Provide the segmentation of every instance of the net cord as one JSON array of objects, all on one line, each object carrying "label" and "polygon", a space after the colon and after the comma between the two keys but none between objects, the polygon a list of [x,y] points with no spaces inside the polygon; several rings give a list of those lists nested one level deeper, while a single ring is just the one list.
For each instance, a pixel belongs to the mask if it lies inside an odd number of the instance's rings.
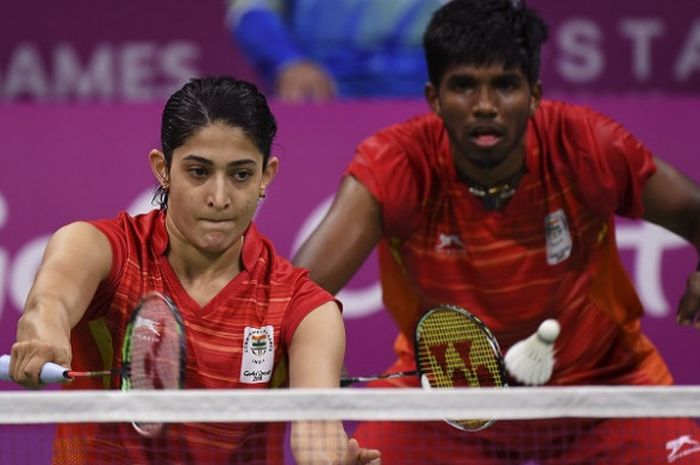
[{"label": "net cord", "polygon": [[424,390],[411,388],[399,389],[297,389],[254,391],[228,390],[118,391],[0,391],[0,424],[34,424],[64,422],[119,422],[123,421],[200,422],[231,422],[317,420],[438,420],[444,418],[489,418],[494,420],[576,417],[588,418],[605,417],[700,417],[700,386],[646,387],[543,387]]}]

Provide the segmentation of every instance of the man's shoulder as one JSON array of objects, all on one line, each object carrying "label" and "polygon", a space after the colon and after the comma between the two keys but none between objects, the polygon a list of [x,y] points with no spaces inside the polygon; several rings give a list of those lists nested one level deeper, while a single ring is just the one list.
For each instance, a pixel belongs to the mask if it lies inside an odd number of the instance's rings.
[{"label": "man's shoulder", "polygon": [[442,120],[433,113],[425,113],[384,128],[380,130],[363,140],[357,150],[364,155],[378,160],[395,159],[399,157],[409,159],[420,159],[431,158],[432,154],[438,152],[442,146],[445,133]]},{"label": "man's shoulder", "polygon": [[546,125],[552,125],[565,124],[569,125],[584,124],[590,124],[597,121],[609,121],[610,118],[586,105],[557,100],[542,100],[538,109],[534,116],[535,123]]},{"label": "man's shoulder", "polygon": [[308,274],[307,270],[293,265],[289,259],[278,253],[272,240],[265,234],[258,229],[254,222],[251,224],[245,234],[243,254],[242,258],[245,265],[259,281],[269,284],[273,282],[277,285],[295,286],[300,279]]},{"label": "man's shoulder", "polygon": [[364,140],[381,139],[387,141],[401,142],[407,137],[418,137],[424,134],[438,132],[443,130],[443,124],[439,117],[433,113],[429,112],[413,116],[403,121],[389,125],[379,130]]}]

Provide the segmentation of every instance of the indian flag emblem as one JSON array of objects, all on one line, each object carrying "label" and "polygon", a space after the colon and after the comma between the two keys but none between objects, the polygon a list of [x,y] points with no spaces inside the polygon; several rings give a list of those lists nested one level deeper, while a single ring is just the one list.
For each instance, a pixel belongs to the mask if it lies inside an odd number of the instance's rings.
[{"label": "indian flag emblem", "polygon": [[251,335],[251,347],[250,349],[253,354],[257,356],[261,356],[265,354],[267,350],[268,342],[268,337],[266,333],[256,334]]},{"label": "indian flag emblem", "polygon": [[249,384],[266,383],[270,381],[274,363],[274,328],[270,325],[258,328],[252,327],[247,327],[244,329],[243,342],[243,350],[241,363],[240,378],[241,383]]}]

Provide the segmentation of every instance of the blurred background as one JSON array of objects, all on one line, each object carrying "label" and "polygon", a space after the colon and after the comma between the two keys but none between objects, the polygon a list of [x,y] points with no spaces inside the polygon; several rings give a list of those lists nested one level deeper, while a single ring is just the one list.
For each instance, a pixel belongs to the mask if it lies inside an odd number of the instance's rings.
[{"label": "blurred background", "polygon": [[[432,9],[445,1],[385,0],[250,1],[74,0],[67,2],[31,0],[3,4],[0,32],[0,354],[9,351],[22,305],[49,235],[62,224],[79,219],[111,217],[123,208],[135,212],[150,209],[154,186],[145,155],[159,144],[160,112],[166,98],[192,76],[227,74],[256,82],[270,97],[280,130],[274,149],[282,168],[257,217],[261,229],[272,238],[281,254],[290,257],[326,209],[356,145],[373,131],[428,110],[422,98],[424,78],[420,60],[420,35]],[[542,74],[545,97],[572,100],[592,107],[619,120],[659,155],[696,180],[700,178],[697,135],[700,129],[700,4],[697,0],[652,1],[648,0],[589,0],[585,2],[529,0],[550,25],[550,40],[543,53]],[[620,221],[618,235],[623,258],[647,311],[644,328],[666,357],[679,384],[700,384],[697,366],[700,338],[699,332],[675,326],[675,308],[689,272],[696,266],[697,253],[678,238],[644,223]],[[347,367],[356,375],[382,371],[390,361],[395,327],[382,310],[374,260],[369,261],[340,297],[344,302],[348,333]]]}]

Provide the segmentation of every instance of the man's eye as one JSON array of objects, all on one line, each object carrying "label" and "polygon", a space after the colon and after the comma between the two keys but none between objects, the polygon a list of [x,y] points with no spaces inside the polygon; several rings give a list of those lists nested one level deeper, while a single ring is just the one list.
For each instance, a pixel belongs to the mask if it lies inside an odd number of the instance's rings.
[{"label": "man's eye", "polygon": [[512,92],[518,89],[519,85],[519,83],[518,82],[511,79],[505,79],[496,83],[496,87],[500,90],[506,92]]},{"label": "man's eye", "polygon": [[452,86],[453,90],[460,92],[464,92],[470,90],[473,86],[472,82],[466,81],[455,81]]}]

